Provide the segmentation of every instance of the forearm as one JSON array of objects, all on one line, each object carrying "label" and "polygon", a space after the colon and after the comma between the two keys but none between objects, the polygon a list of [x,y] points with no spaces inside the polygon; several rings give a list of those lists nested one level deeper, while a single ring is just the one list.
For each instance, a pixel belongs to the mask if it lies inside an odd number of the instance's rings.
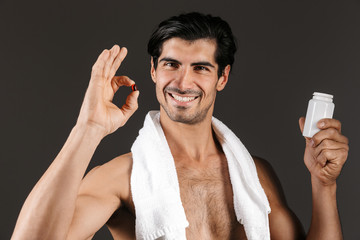
[{"label": "forearm", "polygon": [[102,138],[101,132],[94,128],[75,126],[72,130],[66,142],[58,155],[30,193],[24,204],[19,216],[12,239],[65,239],[74,212],[76,200],[80,184],[89,163],[96,149]]},{"label": "forearm", "polygon": [[339,215],[338,213],[336,197],[336,183],[333,185],[324,187],[318,184],[316,180],[312,179],[312,201],[313,207],[311,224],[307,238],[308,239],[313,239],[320,240],[324,239],[329,240],[338,240],[343,239]]}]

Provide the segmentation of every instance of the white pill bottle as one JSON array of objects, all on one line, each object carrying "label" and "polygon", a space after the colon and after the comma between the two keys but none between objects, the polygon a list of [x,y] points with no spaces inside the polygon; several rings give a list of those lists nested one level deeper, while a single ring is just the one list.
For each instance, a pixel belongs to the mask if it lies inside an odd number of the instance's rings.
[{"label": "white pill bottle", "polygon": [[313,94],[313,98],[309,101],[308,106],[305,123],[303,131],[303,136],[308,137],[314,137],[312,136],[321,130],[317,127],[317,122],[322,119],[325,118],[332,118],[333,116],[334,108],[335,106],[333,102],[333,95],[323,93],[315,92]]}]

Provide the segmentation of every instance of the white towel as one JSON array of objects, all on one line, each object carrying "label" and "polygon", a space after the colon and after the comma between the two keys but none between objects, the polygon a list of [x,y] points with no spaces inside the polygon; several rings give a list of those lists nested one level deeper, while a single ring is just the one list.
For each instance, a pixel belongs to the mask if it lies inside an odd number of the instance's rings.
[{"label": "white towel", "polygon": [[[157,111],[150,111],[146,116],[143,128],[139,131],[139,135],[136,139],[131,149],[133,160],[133,165],[131,177],[131,189],[136,215],[136,238],[148,240],[157,239],[168,239],[177,240],[186,239],[185,227],[189,226],[181,200],[178,180],[174,160],[160,124],[160,113]],[[244,227],[248,240],[263,240],[270,239],[268,216],[270,209],[269,203],[258,178],[255,165],[251,156],[236,135],[220,121],[213,117],[212,120],[212,126],[219,142],[221,144],[228,163],[229,173],[234,196],[234,208],[237,219]]]}]

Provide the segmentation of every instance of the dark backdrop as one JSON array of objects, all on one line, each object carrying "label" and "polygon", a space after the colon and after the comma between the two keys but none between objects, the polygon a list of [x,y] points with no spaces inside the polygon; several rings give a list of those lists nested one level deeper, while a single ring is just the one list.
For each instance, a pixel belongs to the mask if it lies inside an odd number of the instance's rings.
[{"label": "dark backdrop", "polygon": [[[315,91],[334,94],[335,118],[342,120],[344,134],[350,138],[350,155],[338,182],[338,200],[345,239],[360,239],[357,217],[360,213],[359,172],[359,112],[360,42],[360,1],[293,1],[285,0],[229,1],[225,0],[175,1],[28,1],[1,0],[0,5],[0,62],[1,92],[0,96],[1,156],[1,226],[0,239],[6,239],[10,237],[23,202],[34,185],[58,153],[75,123],[89,79],[91,67],[100,52],[116,43],[129,49],[129,54],[118,73],[135,79],[140,90],[139,109],[125,126],[103,140],[95,154],[89,168],[102,164],[121,154],[128,152],[143,122],[145,114],[151,109],[159,109],[149,72],[150,68],[146,47],[149,36],[158,23],[169,16],[194,10],[221,16],[230,23],[239,43],[239,49],[227,89],[218,94],[214,115],[225,122],[240,138],[251,153],[267,159],[274,167],[282,183],[288,202],[307,230],[311,220],[311,190],[309,174],[303,163],[304,140],[298,129],[298,118],[306,113],[307,102]],[[122,89],[114,101],[121,105],[130,89]],[[94,239],[109,239],[109,234],[104,227]]]}]

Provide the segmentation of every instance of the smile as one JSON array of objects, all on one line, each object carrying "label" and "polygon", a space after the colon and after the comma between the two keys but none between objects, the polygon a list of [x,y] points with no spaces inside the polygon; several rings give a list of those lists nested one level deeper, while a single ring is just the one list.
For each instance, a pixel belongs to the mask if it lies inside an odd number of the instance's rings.
[{"label": "smile", "polygon": [[180,102],[189,102],[194,100],[198,97],[195,96],[191,97],[182,97],[178,95],[170,93],[168,94],[176,100]]}]

